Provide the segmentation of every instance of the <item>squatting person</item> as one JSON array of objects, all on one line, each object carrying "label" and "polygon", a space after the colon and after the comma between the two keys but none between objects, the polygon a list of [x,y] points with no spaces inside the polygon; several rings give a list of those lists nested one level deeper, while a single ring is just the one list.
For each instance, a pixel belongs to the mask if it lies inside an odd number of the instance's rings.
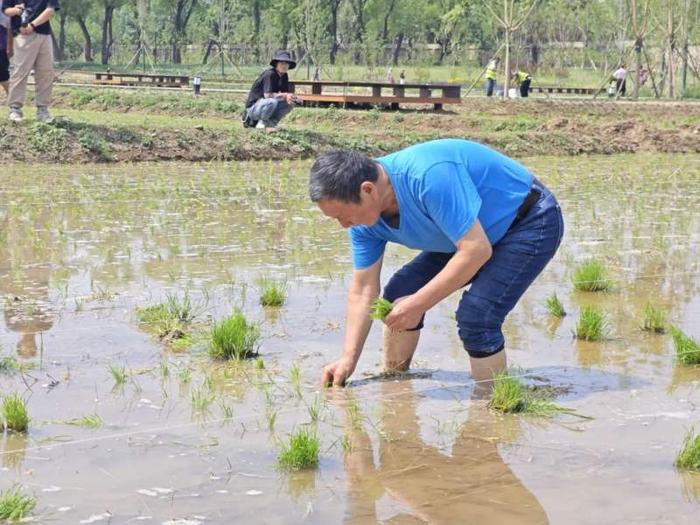
[{"label": "squatting person", "polygon": [[270,63],[271,67],[262,73],[253,83],[246,102],[246,109],[244,115],[244,122],[247,127],[256,127],[263,128],[267,131],[273,131],[282,119],[293,109],[294,105],[300,103],[301,99],[289,91],[289,81],[287,72],[297,66],[288,51],[282,50],[275,53]]},{"label": "squatting person", "polygon": [[471,372],[475,381],[489,392],[493,375],[506,368],[505,342],[502,327],[505,317],[558,250],[564,229],[561,210],[553,194],[521,164],[485,146],[464,140],[446,139],[419,144],[374,160],[353,151],[337,150],[321,155],[312,166],[309,185],[311,199],[326,216],[335,219],[348,230],[354,268],[348,296],[344,345],[341,357],[323,369],[322,383],[341,387],[355,369],[371,326],[369,315],[370,305],[380,292],[380,275],[386,242],[394,242],[422,252],[394,274],[384,288],[383,297],[395,304],[384,322],[384,366],[387,371],[404,371],[408,369],[416,349],[425,313],[456,290],[470,284],[460,300],[456,315],[459,336],[470,358]]}]

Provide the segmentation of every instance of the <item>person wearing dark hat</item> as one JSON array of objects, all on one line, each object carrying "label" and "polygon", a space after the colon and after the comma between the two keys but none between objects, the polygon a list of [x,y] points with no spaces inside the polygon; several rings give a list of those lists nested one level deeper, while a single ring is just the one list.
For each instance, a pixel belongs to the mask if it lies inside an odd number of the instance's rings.
[{"label": "person wearing dark hat", "polygon": [[243,116],[244,126],[263,128],[267,131],[273,131],[279,122],[292,110],[293,106],[301,103],[301,99],[289,91],[289,81],[287,72],[297,66],[289,51],[281,50],[276,52],[270,63],[271,68],[263,72],[255,81],[252,86],[246,102],[246,109]]}]

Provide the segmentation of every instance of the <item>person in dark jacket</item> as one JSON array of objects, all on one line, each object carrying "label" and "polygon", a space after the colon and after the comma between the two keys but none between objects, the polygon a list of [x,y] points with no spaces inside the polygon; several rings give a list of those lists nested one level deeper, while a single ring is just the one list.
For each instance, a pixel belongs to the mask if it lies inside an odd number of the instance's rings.
[{"label": "person in dark jacket", "polygon": [[264,129],[269,132],[274,130],[279,123],[297,104],[301,103],[301,99],[289,91],[288,71],[297,67],[289,52],[285,50],[279,50],[273,57],[270,63],[271,67],[262,73],[255,81],[252,86],[246,102],[245,121],[246,126],[253,126]]}]

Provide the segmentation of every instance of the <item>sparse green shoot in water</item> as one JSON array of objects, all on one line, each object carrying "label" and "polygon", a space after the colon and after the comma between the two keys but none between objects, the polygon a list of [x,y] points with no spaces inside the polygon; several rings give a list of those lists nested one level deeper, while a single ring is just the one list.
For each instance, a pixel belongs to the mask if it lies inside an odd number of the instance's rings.
[{"label": "sparse green shoot in water", "polygon": [[373,301],[370,310],[370,318],[374,320],[383,320],[391,311],[393,307],[393,303],[382,297],[379,297]]},{"label": "sparse green shoot in water", "polygon": [[682,330],[675,326],[671,326],[670,330],[673,340],[677,358],[680,363],[686,365],[700,365],[700,344],[691,337],[687,336]]},{"label": "sparse green shoot in water", "polygon": [[643,330],[658,333],[664,333],[666,328],[666,314],[664,310],[656,307],[649,303],[645,306],[644,315]]},{"label": "sparse green shoot in water", "polygon": [[256,325],[249,323],[241,312],[236,312],[234,315],[222,320],[213,327],[210,334],[210,340],[208,352],[211,357],[222,359],[243,359],[255,356],[256,345],[259,339],[259,331]]},{"label": "sparse green shoot in water", "polygon": [[317,466],[320,448],[320,440],[314,431],[308,428],[302,428],[292,434],[288,444],[284,444],[278,458],[278,464],[280,468],[291,470],[297,470],[313,468]]},{"label": "sparse green shoot in water", "polygon": [[592,307],[584,307],[581,311],[580,316],[575,329],[575,338],[588,341],[599,341],[604,339],[608,336],[609,330],[609,326],[606,313],[598,308]]},{"label": "sparse green shoot in water", "polygon": [[572,410],[555,404],[541,395],[536,395],[506,370],[494,376],[494,383],[492,396],[489,402],[489,407],[503,413],[519,413],[542,417],[550,417],[554,415],[564,413],[584,417],[577,414]]},{"label": "sparse green shoot in water", "polygon": [[2,405],[2,418],[4,426],[7,430],[18,432],[26,432],[30,420],[27,409],[26,402],[19,394],[14,393],[4,397]]},{"label": "sparse green shoot in water", "polygon": [[9,373],[14,372],[20,369],[20,364],[18,360],[13,356],[4,356],[0,358],[0,373]]},{"label": "sparse green shoot in water", "polygon": [[550,315],[557,317],[562,317],[566,316],[566,312],[563,305],[556,294],[554,293],[546,299],[546,307]]},{"label": "sparse green shoot in water", "polygon": [[258,356],[255,361],[255,366],[256,370],[261,371],[265,369],[265,365],[264,361],[262,357]]},{"label": "sparse green shoot in water", "polygon": [[591,259],[578,266],[574,272],[572,280],[575,288],[582,291],[608,291],[612,287],[612,283],[608,276],[608,272],[603,263],[595,259]]},{"label": "sparse green shoot in water", "polygon": [[187,293],[181,299],[174,295],[168,294],[165,302],[143,308],[137,308],[137,314],[139,322],[162,336],[178,329],[184,333],[186,327],[193,322],[203,309],[201,305],[194,304]]},{"label": "sparse green shoot in water", "polygon": [[20,486],[16,485],[0,493],[0,520],[6,520],[9,522],[18,521],[27,517],[36,505],[36,498],[22,493]]},{"label": "sparse green shoot in water", "polygon": [[675,460],[675,466],[680,469],[687,470],[700,471],[700,434],[695,434],[694,429],[690,429],[684,440],[683,444]]},{"label": "sparse green shoot in water", "polygon": [[120,365],[109,364],[109,371],[115,383],[115,386],[120,386],[125,384],[128,378],[128,374],[124,365],[118,366]]},{"label": "sparse green shoot in water", "polygon": [[87,428],[91,428],[95,429],[103,426],[104,422],[100,416],[96,414],[93,415],[85,416],[81,418],[77,418],[66,421],[66,424]]}]

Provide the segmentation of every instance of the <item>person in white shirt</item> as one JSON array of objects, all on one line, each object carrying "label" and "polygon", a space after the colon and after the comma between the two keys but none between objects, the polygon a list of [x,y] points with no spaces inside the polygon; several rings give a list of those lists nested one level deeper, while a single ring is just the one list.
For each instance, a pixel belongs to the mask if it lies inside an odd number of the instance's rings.
[{"label": "person in white shirt", "polygon": [[627,71],[624,64],[621,64],[620,66],[612,75],[616,83],[616,93],[620,96],[626,96],[626,79]]}]

